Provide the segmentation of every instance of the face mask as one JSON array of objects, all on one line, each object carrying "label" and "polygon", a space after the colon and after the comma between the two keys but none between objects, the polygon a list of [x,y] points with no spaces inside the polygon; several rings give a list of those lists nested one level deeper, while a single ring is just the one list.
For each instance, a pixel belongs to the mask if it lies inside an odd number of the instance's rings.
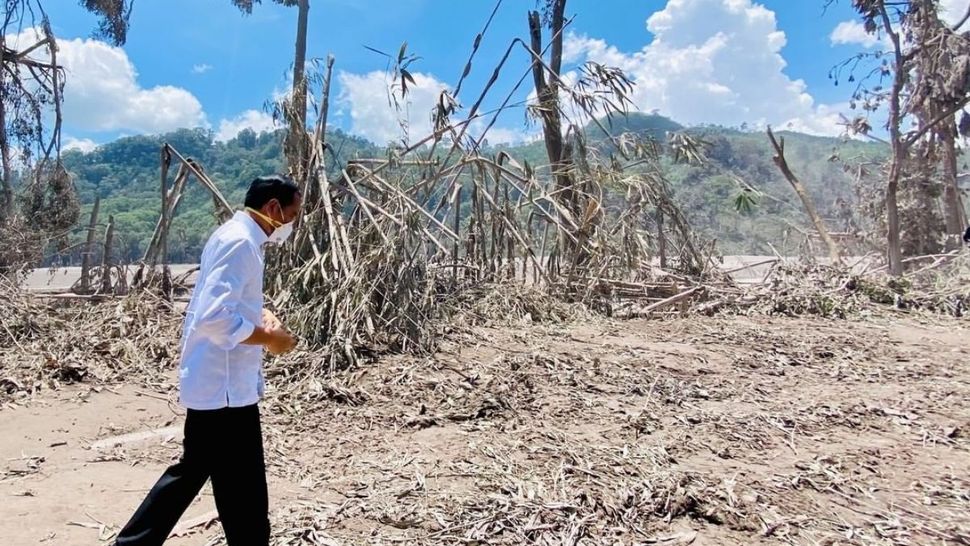
[{"label": "face mask", "polygon": [[289,238],[293,231],[293,222],[289,222],[281,225],[272,232],[269,237],[269,242],[281,245]]},{"label": "face mask", "polygon": [[254,209],[247,207],[248,212],[255,214],[274,227],[274,231],[268,236],[268,242],[280,245],[284,243],[289,238],[293,231],[293,222],[286,223],[284,224],[277,220],[271,218]]}]

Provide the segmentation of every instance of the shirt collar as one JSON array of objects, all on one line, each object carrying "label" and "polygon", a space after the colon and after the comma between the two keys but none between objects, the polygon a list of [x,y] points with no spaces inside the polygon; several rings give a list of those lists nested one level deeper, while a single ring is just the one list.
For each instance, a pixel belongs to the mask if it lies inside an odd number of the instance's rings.
[{"label": "shirt collar", "polygon": [[259,225],[251,216],[248,212],[242,211],[236,211],[233,217],[233,220],[241,223],[248,231],[252,239],[259,247],[268,242],[269,238],[268,236]]}]

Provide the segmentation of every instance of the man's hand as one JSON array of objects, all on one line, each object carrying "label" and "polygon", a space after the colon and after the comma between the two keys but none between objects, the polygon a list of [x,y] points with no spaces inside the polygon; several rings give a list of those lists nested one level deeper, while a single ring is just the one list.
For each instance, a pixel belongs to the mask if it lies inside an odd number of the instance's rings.
[{"label": "man's hand", "polygon": [[287,331],[281,327],[275,328],[266,327],[270,339],[265,345],[266,350],[273,355],[281,355],[286,353],[292,351],[296,344],[296,339]]},{"label": "man's hand", "polygon": [[274,330],[282,328],[282,322],[277,318],[273,312],[268,309],[264,308],[262,311],[262,326],[268,330]]},{"label": "man's hand", "polygon": [[242,342],[249,345],[262,345],[270,354],[279,355],[292,351],[296,344],[296,339],[285,328],[280,320],[269,310],[264,308],[262,312],[262,317],[261,324],[256,328],[251,336]]}]

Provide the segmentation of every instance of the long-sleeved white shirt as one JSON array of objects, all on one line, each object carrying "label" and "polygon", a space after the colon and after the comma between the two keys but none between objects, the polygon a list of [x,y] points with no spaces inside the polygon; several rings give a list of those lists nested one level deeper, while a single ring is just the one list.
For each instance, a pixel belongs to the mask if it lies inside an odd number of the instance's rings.
[{"label": "long-sleeved white shirt", "polygon": [[189,409],[205,410],[252,405],[258,402],[264,391],[262,372],[262,346],[242,344],[262,321],[264,257],[262,246],[269,238],[247,213],[237,212],[231,219],[216,230],[204,247],[197,282],[187,309],[183,332],[180,371],[180,402]]}]

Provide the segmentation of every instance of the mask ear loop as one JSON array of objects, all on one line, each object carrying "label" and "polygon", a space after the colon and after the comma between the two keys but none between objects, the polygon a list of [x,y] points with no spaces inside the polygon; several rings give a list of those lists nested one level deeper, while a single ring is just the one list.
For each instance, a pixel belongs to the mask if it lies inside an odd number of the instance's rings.
[{"label": "mask ear loop", "polygon": [[284,225],[289,222],[285,222],[285,213],[282,205],[280,201],[277,199],[276,201],[279,207],[281,217],[279,221],[280,226]]},{"label": "mask ear loop", "polygon": [[250,211],[250,212],[255,214],[271,225],[275,229],[277,229],[283,225],[283,223],[277,221],[250,207],[246,207],[246,210]]}]

